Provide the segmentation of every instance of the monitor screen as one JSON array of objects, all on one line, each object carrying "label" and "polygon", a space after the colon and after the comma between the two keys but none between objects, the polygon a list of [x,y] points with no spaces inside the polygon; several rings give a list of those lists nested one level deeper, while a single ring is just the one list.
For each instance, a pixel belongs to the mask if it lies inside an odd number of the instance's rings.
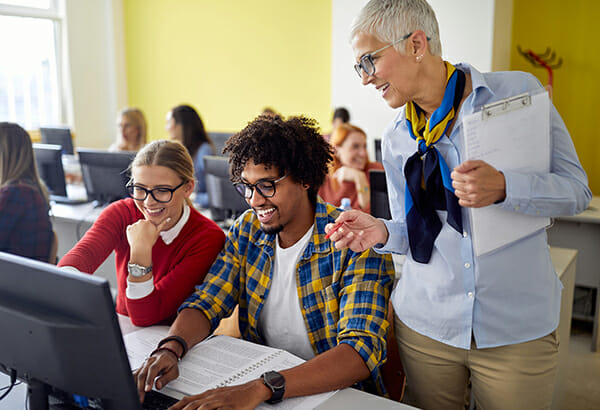
[{"label": "monitor screen", "polygon": [[45,183],[50,195],[67,197],[64,169],[63,169],[61,148],[59,145],[43,144],[34,143],[32,144],[37,167],[40,177]]},{"label": "monitor screen", "polygon": [[41,139],[42,143],[46,144],[50,144],[59,145],[62,147],[62,154],[74,155],[74,151],[71,133],[69,128],[64,127],[48,128],[41,127],[40,130]]},{"label": "monitor screen", "polygon": [[236,218],[249,208],[248,203],[236,191],[230,179],[229,166],[228,157],[220,156],[205,156],[204,158],[206,185],[209,201],[209,205],[212,219],[216,221],[223,221]]},{"label": "monitor screen", "polygon": [[48,409],[48,403],[57,405],[58,397],[70,397],[74,394],[88,398],[90,402],[106,410],[127,409],[140,409],[140,405],[115,311],[109,285],[106,280],[85,274],[64,271],[52,265],[0,252],[0,326],[1,331],[0,371],[26,382],[29,388],[29,410]]},{"label": "monitor screen", "polygon": [[385,171],[381,170],[369,170],[370,193],[371,209],[371,215],[378,218],[391,219],[391,216],[389,204]]},{"label": "monitor screen", "polygon": [[96,201],[97,205],[102,205],[128,196],[126,185],[130,178],[129,166],[137,153],[132,151],[120,152],[109,152],[105,150],[89,149],[81,148],[77,150],[82,172],[82,176],[86,190],[88,200]]}]

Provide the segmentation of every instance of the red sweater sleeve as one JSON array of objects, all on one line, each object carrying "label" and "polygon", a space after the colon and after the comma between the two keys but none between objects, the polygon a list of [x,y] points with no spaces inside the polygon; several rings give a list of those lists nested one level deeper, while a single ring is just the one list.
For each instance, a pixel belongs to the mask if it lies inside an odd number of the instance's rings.
[{"label": "red sweater sleeve", "polygon": [[178,308],[194,290],[195,286],[201,283],[224,245],[225,236],[222,230],[212,221],[201,215],[196,210],[191,210],[190,218],[182,230],[173,242],[167,246],[160,238],[153,248],[152,254],[155,289],[143,299],[126,299],[127,310],[133,324],[137,326],[147,326],[171,320],[175,317]]},{"label": "red sweater sleeve", "polygon": [[121,245],[123,241],[126,241],[126,227],[136,219],[133,209],[127,206],[125,200],[121,200],[113,203],[106,208],[83,237],[60,261],[58,266],[72,266],[83,272],[92,274],[104,262],[111,252]]}]

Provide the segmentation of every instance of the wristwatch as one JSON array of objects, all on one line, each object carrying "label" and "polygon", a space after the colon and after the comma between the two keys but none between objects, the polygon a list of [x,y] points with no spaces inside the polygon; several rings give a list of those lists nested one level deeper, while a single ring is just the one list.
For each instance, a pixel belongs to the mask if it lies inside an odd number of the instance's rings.
[{"label": "wristwatch", "polygon": [[128,273],[134,277],[138,278],[152,272],[152,263],[149,267],[145,267],[137,264],[132,263],[128,263]]},{"label": "wristwatch", "polygon": [[269,404],[274,404],[278,403],[282,400],[285,390],[285,379],[282,374],[274,371],[270,371],[265,373],[261,376],[264,384],[272,391],[272,395],[270,399],[264,401]]}]

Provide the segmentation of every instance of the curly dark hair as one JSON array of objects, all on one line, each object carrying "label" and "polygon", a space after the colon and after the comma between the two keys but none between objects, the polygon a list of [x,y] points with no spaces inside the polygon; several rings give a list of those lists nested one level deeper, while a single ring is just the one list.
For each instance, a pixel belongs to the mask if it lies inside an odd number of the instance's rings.
[{"label": "curly dark hair", "polygon": [[308,194],[310,200],[315,203],[318,190],[323,183],[328,172],[328,164],[333,158],[333,150],[321,135],[316,120],[301,116],[284,119],[280,116],[260,115],[239,132],[228,139],[223,150],[225,154],[229,153],[229,162],[231,166],[231,180],[238,183],[246,164],[250,159],[256,163],[277,168],[281,176],[286,174],[294,178],[297,183],[309,185]]}]

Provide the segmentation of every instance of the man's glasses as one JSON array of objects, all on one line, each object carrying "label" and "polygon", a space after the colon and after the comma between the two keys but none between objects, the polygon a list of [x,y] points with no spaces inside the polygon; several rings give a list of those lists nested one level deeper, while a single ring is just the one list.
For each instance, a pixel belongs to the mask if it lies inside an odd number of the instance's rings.
[{"label": "man's glasses", "polygon": [[242,182],[235,183],[234,186],[237,192],[246,199],[251,199],[253,195],[255,188],[259,194],[265,198],[269,198],[274,196],[276,191],[275,185],[282,180],[288,176],[287,174],[276,180],[272,181],[264,180],[266,181],[260,181],[255,184],[250,184]]},{"label": "man's glasses", "polygon": [[145,201],[149,193],[155,201],[161,203],[166,203],[171,201],[174,192],[185,184],[187,182],[182,182],[174,188],[160,187],[149,190],[143,187],[133,184],[131,181],[126,187],[129,195],[135,200],[140,201]]},{"label": "man's glasses", "polygon": [[[382,51],[396,44],[409,38],[414,32],[411,32],[400,39],[385,46],[371,53],[365,55],[361,57],[360,62],[354,65],[354,69],[362,80],[363,72],[369,76],[373,76],[376,70],[375,65],[373,60],[373,56]],[[428,36],[427,38],[428,42],[430,39]]]}]

